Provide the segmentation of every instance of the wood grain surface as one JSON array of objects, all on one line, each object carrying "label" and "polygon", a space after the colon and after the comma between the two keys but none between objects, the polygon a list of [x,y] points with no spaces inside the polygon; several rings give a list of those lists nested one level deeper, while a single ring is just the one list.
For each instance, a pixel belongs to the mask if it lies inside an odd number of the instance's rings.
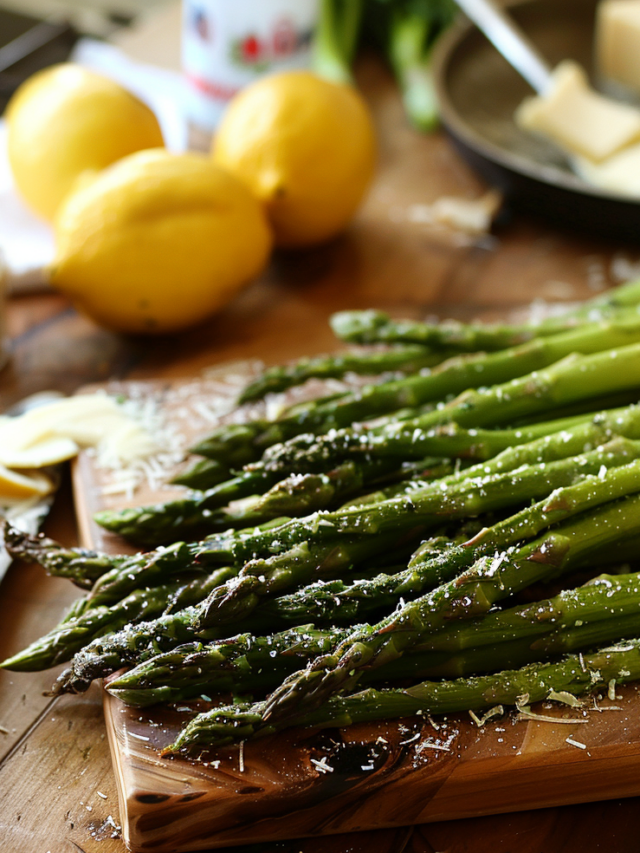
[{"label": "wood grain surface", "polygon": [[[297,729],[266,738],[203,753],[199,761],[160,758],[159,751],[174,740],[182,726],[199,710],[206,710],[211,703],[191,702],[192,712],[156,708],[142,710],[129,707],[105,693],[106,721],[117,773],[124,839],[135,853],[181,853],[248,843],[258,838],[271,843],[287,838],[324,836],[329,850],[334,834],[464,818],[640,794],[640,694],[636,685],[618,691],[614,712],[606,701],[598,710],[537,709],[561,722],[518,720],[516,713],[477,728],[466,714],[450,715],[433,720],[413,718],[318,731]],[[331,772],[320,771],[316,762],[325,762]]]},{"label": "wood grain surface", "polygon": [[[124,338],[99,329],[74,311],[62,295],[36,294],[12,297],[7,311],[14,358],[0,376],[0,405],[2,409],[29,393],[53,387],[69,393],[87,383],[113,378],[150,379],[194,376],[207,366],[236,359],[259,358],[270,363],[335,347],[326,320],[330,313],[343,308],[376,306],[400,315],[495,319],[537,298],[559,302],[583,299],[613,284],[640,259],[639,247],[602,241],[556,229],[518,215],[505,216],[491,238],[473,241],[417,221],[415,205],[430,204],[442,195],[474,198],[485,189],[459,160],[443,136],[422,137],[407,126],[395,88],[382,65],[366,58],[359,67],[359,81],[374,111],[380,144],[379,172],[368,200],[348,232],[330,245],[312,251],[277,255],[266,274],[212,321],[181,336],[148,340]],[[55,674],[0,674],[0,735],[0,840],[8,853],[123,853],[117,802],[98,690],[53,702],[42,695]],[[409,832],[392,830],[265,845],[258,837],[250,853],[435,853],[583,853],[587,851],[637,852],[637,798],[619,801],[425,825]],[[0,588],[0,655],[10,655],[54,625],[77,592],[65,582],[45,577],[38,567],[14,565]],[[76,541],[75,521],[68,487],[60,493],[46,531],[69,545]]]},{"label": "wood grain surface", "polygon": [[[233,747],[205,752],[197,761],[159,756],[197,712],[211,708],[209,702],[181,702],[178,708],[131,708],[105,692],[104,704],[107,728],[117,780],[123,838],[135,853],[177,853],[242,844],[261,838],[264,842],[408,825],[640,794],[640,688],[630,684],[612,703],[601,695],[597,707],[577,711],[560,707],[540,707],[535,711],[561,721],[557,723],[528,719],[514,713],[480,727],[466,714],[388,721],[325,731],[295,729]],[[129,399],[147,400],[163,414],[165,426],[180,434],[187,448],[219,422],[246,418],[246,407],[232,409],[238,388],[255,373],[249,365],[219,372],[216,380],[107,384],[98,387]],[[112,472],[96,466],[93,454],[81,453],[73,472],[75,502],[83,546],[120,554],[127,543],[100,528],[91,518],[96,511],[156,502],[176,492],[145,481],[134,497],[110,493]],[[214,424],[211,419],[215,409],[224,413]],[[331,771],[320,770],[316,762],[326,762]],[[207,403],[206,424],[200,410]]]}]

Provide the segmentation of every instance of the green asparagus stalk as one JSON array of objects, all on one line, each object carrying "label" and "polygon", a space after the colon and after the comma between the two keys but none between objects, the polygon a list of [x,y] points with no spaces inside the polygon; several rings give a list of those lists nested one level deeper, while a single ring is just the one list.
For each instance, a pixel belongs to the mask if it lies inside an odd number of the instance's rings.
[{"label": "green asparagus stalk", "polygon": [[[588,444],[596,444],[615,429],[627,434],[637,434],[638,410],[632,409],[595,417],[592,423],[561,432],[533,443],[509,450],[479,468],[469,468],[465,474],[467,479],[479,476],[485,478],[490,473],[513,469],[530,461],[549,461],[581,449]],[[202,547],[197,545],[181,545],[168,550],[162,549],[152,555],[137,555],[126,560],[119,570],[113,570],[98,585],[97,591],[104,592],[119,576],[130,590],[138,577],[145,577],[145,585],[151,584],[150,572],[167,566],[173,571],[181,571],[181,561],[186,567],[193,566],[196,559],[203,561]],[[75,569],[82,564],[85,552],[71,549],[62,549],[54,543],[38,540],[34,542],[25,538],[23,534],[16,534],[16,541],[12,542],[12,553],[17,556],[29,553],[45,563],[60,562],[62,553],[67,561],[71,560]],[[108,558],[100,557],[101,568],[106,568]],[[120,565],[121,558],[110,559],[112,564]],[[455,481],[454,477],[446,480],[445,484]],[[102,603],[110,599],[102,599],[95,603]],[[89,566],[94,566],[90,559]]]},{"label": "green asparagus stalk", "polygon": [[340,312],[331,316],[330,323],[333,331],[339,339],[351,343],[363,344],[384,343],[415,343],[434,348],[455,347],[468,352],[480,350],[493,351],[519,345],[536,337],[546,337],[567,331],[585,322],[600,321],[619,316],[633,316],[634,310],[640,303],[640,282],[630,282],[563,313],[537,322],[533,321],[517,325],[509,324],[465,324],[454,321],[431,323],[421,323],[410,321],[394,321],[382,312],[373,310]]},{"label": "green asparagus stalk", "polygon": [[[213,628],[202,630],[199,626],[203,605],[192,606],[193,601],[201,602],[203,596],[192,594],[187,586],[175,594],[163,616],[151,621],[129,624],[125,630],[98,637],[74,656],[71,667],[60,676],[56,685],[56,692],[81,692],[87,689],[93,679],[106,676],[127,663],[140,662],[163,652],[173,650],[178,644],[224,637],[227,631]],[[324,563],[319,568],[329,574],[339,568],[349,568],[349,552],[344,550],[327,550],[324,555]],[[224,579],[224,575],[214,572],[206,581],[198,580],[191,584],[208,584],[208,592]],[[437,536],[431,543],[432,554],[449,547],[449,539]],[[379,569],[353,573],[355,577],[365,577],[376,573]],[[292,559],[303,562],[305,558],[305,550],[301,549]],[[265,631],[272,628],[272,624],[268,622],[262,626]],[[239,630],[245,630],[245,625],[238,625]],[[256,625],[254,621],[250,627],[255,631]],[[392,573],[398,570],[391,568]],[[304,617],[301,624],[307,621]]]},{"label": "green asparagus stalk", "polygon": [[[602,469],[626,464],[639,456],[640,442],[617,438],[595,450],[566,459],[523,466],[516,470],[464,478],[457,482],[429,484],[407,495],[371,505],[358,506],[333,512],[316,513],[306,518],[294,519],[265,531],[237,533],[212,537],[205,542],[200,555],[205,560],[240,563],[279,554],[303,543],[309,547],[375,539],[381,536],[419,535],[448,519],[452,520],[508,508],[530,500],[541,500],[554,489],[565,486]],[[254,584],[256,589],[269,583],[267,566],[261,564],[259,572],[265,579]],[[249,573],[243,570],[238,579],[243,582]]]},{"label": "green asparagus stalk", "polygon": [[[346,726],[356,723],[426,714],[450,713],[468,710],[481,711],[497,706],[519,706],[544,700],[564,692],[578,696],[605,688],[613,681],[618,684],[640,679],[640,640],[627,640],[586,655],[570,655],[560,662],[534,663],[520,669],[451,681],[424,682],[402,690],[369,688],[354,695],[335,697],[316,710],[300,715],[297,725],[317,728]],[[245,704],[240,703],[198,714],[164,753],[190,752],[273,733],[280,728],[276,720],[264,725],[265,703]]]},{"label": "green asparagus stalk", "polygon": [[[620,577],[604,575],[578,589],[563,592],[552,599],[488,614],[483,618],[457,624],[435,634],[427,643],[417,646],[400,660],[363,675],[363,682],[367,683],[367,675],[378,683],[408,678],[453,677],[523,665],[542,656],[565,653],[634,635],[640,628],[640,577],[634,574]],[[109,682],[108,691],[128,704],[142,706],[193,699],[203,694],[256,692],[273,688],[281,679],[317,655],[331,652],[348,634],[349,628],[321,630],[310,624],[264,637],[242,634],[222,642],[185,644],[142,663]]]},{"label": "green asparagus stalk", "polygon": [[333,628],[318,630],[310,623],[265,638],[242,633],[227,640],[204,645],[200,641],[186,644],[150,659],[111,681],[107,688],[111,693],[129,704],[142,705],[155,704],[162,701],[177,701],[196,697],[203,693],[247,690],[254,692],[274,686],[282,678],[316,655],[330,651],[349,634],[349,630]]},{"label": "green asparagus stalk", "polygon": [[[102,526],[138,545],[151,547],[173,542],[179,537],[197,535],[236,528],[253,527],[284,516],[292,517],[303,516],[315,511],[336,506],[373,482],[391,478],[396,480],[409,479],[418,471],[423,479],[435,477],[451,471],[451,465],[440,460],[424,459],[421,465],[413,465],[403,468],[396,459],[382,457],[378,459],[364,459],[357,462],[347,460],[326,473],[294,474],[279,480],[279,475],[269,472],[263,476],[263,482],[278,481],[263,494],[250,495],[231,502],[226,508],[210,509],[209,505],[218,501],[218,492],[213,498],[209,493],[160,504],[114,511],[108,510],[97,514],[96,518]],[[255,472],[247,472],[234,480],[238,484],[255,480]]]},{"label": "green asparagus stalk", "polygon": [[321,0],[320,5],[318,24],[314,38],[313,63],[314,70],[321,76],[338,83],[353,83],[351,67],[359,37],[363,5],[363,0]]},{"label": "green asparagus stalk", "polygon": [[244,473],[204,492],[159,504],[113,511],[106,510],[95,514],[95,520],[107,529],[141,544],[165,544],[179,538],[197,538],[219,528],[221,515],[215,511],[231,502],[262,493],[277,483],[280,478],[274,473],[259,471]]},{"label": "green asparagus stalk", "polygon": [[[431,371],[388,382],[365,386],[357,391],[293,406],[274,422],[259,420],[247,424],[220,427],[194,449],[196,453],[225,460],[228,454],[241,455],[244,464],[256,460],[267,447],[303,433],[323,433],[392,412],[404,406],[417,406],[458,393],[456,400],[424,417],[424,425],[432,426],[453,421],[467,427],[497,426],[552,411],[555,407],[596,399],[600,395],[635,390],[638,385],[638,354],[640,346],[637,342],[640,329],[640,318],[637,314],[631,322],[589,324],[548,338],[537,338],[518,347],[493,353],[468,355],[449,360]],[[624,379],[624,364],[619,372],[606,358],[611,350],[629,367],[628,379]],[[580,357],[574,353],[589,353]]]},{"label": "green asparagus stalk", "polygon": [[41,534],[32,536],[14,527],[10,523],[5,521],[3,531],[5,547],[13,558],[42,565],[49,575],[68,578],[75,584],[84,589],[90,589],[98,578],[130,559],[125,555],[110,555],[83,548],[66,548]]},{"label": "green asparagus stalk", "polygon": [[[560,419],[515,429],[495,430],[465,429],[454,423],[429,427],[430,416],[384,427],[381,431],[360,431],[349,429],[332,432],[303,447],[291,442],[273,446],[266,451],[261,461],[248,466],[246,470],[293,471],[299,474],[317,472],[327,464],[336,465],[344,461],[372,457],[379,459],[393,458],[403,462],[433,456],[487,459],[493,458],[502,471],[510,458],[507,452],[517,455],[521,453],[531,458],[529,448],[530,442],[538,441],[537,448],[558,441],[558,433],[563,433],[562,444],[569,442],[573,453],[582,451],[585,445],[595,446],[613,435],[621,435],[631,438],[640,438],[640,407],[634,405],[623,408]],[[475,476],[467,471],[462,476]],[[524,445],[522,451],[513,450]]]},{"label": "green asparagus stalk", "polygon": [[[200,634],[196,629],[200,608],[196,603],[153,619],[129,624],[125,628],[100,635],[76,652],[69,667],[56,680],[52,692],[56,694],[85,692],[96,678],[105,677],[123,666],[133,662],[140,662],[172,649],[181,644],[207,637],[206,633]],[[6,661],[2,666],[9,668]]]},{"label": "green asparagus stalk", "polygon": [[[505,444],[509,447],[483,467],[468,468],[449,480],[483,476],[492,471],[505,471],[526,463],[551,460],[579,453],[587,446],[597,446],[614,433],[640,439],[640,407],[632,406],[625,409],[557,421],[522,429],[497,431],[493,438],[490,431],[468,430],[461,435],[458,427],[451,425],[429,428],[420,418],[409,421],[406,427],[386,427],[381,435],[359,434],[345,430],[315,441],[309,436],[268,451],[259,470],[247,471],[235,480],[253,483],[257,477],[271,477],[277,481],[281,471],[311,472],[328,464],[337,464],[349,454],[356,459],[362,457],[368,469],[357,468],[363,484],[372,476],[379,474],[389,459],[408,457],[417,446],[420,458],[430,451],[436,456],[448,451],[468,452],[479,441],[477,452],[482,456],[501,449]],[[225,511],[214,516],[207,506],[211,498],[206,494],[202,497],[119,511],[105,511],[97,516],[99,522],[110,530],[135,541],[149,544],[182,535],[205,525],[210,517],[219,526],[233,527],[234,521]],[[303,493],[307,484],[294,476],[297,485],[292,489],[290,479],[275,487],[281,497],[283,489],[291,493],[293,505],[281,506],[295,516],[301,513],[295,504],[300,489]],[[377,503],[398,493],[394,488],[390,493],[374,493],[360,503]],[[243,516],[241,506],[239,522],[260,521],[260,514]],[[256,497],[249,505],[249,512],[256,504],[260,507],[260,500]],[[226,490],[228,494],[234,487],[233,480]],[[535,444],[528,440],[541,435]],[[213,490],[213,496],[217,502],[218,491]],[[220,515],[230,523],[220,522]],[[278,504],[271,511],[275,515]]]},{"label": "green asparagus stalk", "polygon": [[396,346],[384,350],[348,351],[332,355],[324,355],[313,358],[303,358],[291,364],[274,366],[268,369],[245,388],[239,398],[241,404],[259,399],[270,393],[282,392],[293,386],[299,385],[311,378],[339,378],[348,373],[354,373],[362,375],[378,375],[389,372],[413,373],[427,367],[434,367],[445,359],[445,354],[434,353],[419,344],[418,345]]},{"label": "green asparagus stalk", "polygon": [[246,562],[239,574],[214,590],[207,600],[198,627],[202,630],[247,619],[262,600],[269,595],[275,595],[318,578],[330,579],[342,575],[347,575],[356,568],[361,567],[377,556],[391,553],[395,556],[412,547],[414,539],[408,535],[406,530],[390,530],[373,537],[359,539],[348,537],[338,544],[331,541],[310,549],[305,541],[282,553],[266,559],[257,559]]},{"label": "green asparagus stalk", "polygon": [[[245,499],[217,512],[220,519],[220,529],[240,528],[262,523],[276,518],[304,516],[316,511],[340,506],[345,499],[381,481],[405,482],[416,479],[423,483],[451,475],[455,470],[450,461],[431,457],[399,465],[396,459],[383,457],[344,461],[328,473],[293,474],[280,481],[263,495]],[[158,534],[150,532],[150,541],[155,542]]]},{"label": "green asparagus stalk", "polygon": [[182,575],[187,574],[195,575],[208,573],[206,567],[197,564],[193,557],[193,548],[182,542],[178,542],[168,547],[162,547],[148,555],[140,555],[135,560],[125,561],[100,577],[94,585],[89,594],[88,600],[91,608],[116,603],[138,588],[153,588],[169,581],[179,582]]},{"label": "green asparagus stalk", "polygon": [[[596,645],[600,642],[615,639],[613,634],[601,636],[599,623],[611,623],[609,630],[615,630],[624,618],[640,616],[640,574],[633,573],[619,575],[601,574],[579,587],[562,591],[552,598],[503,610],[496,610],[476,619],[456,621],[419,644],[414,649],[422,651],[457,652],[485,647],[490,652],[499,645],[526,639],[538,653],[562,653]],[[630,636],[626,627],[619,637]]]},{"label": "green asparagus stalk", "polygon": [[517,550],[514,554],[504,552],[492,558],[484,557],[456,578],[404,606],[370,630],[361,631],[338,647],[332,655],[317,658],[308,668],[290,676],[268,701],[264,718],[278,720],[292,719],[318,707],[338,691],[351,690],[356,686],[364,668],[369,670],[400,658],[405,652],[454,619],[470,618],[488,612],[494,604],[540,580],[547,580],[580,566],[590,550],[637,534],[637,522],[640,510],[640,495],[635,495],[585,513]]},{"label": "green asparagus stalk", "polygon": [[[344,498],[349,490],[367,486],[386,471],[394,471],[406,461],[423,461],[426,456],[440,457],[459,456],[485,459],[507,448],[594,420],[593,435],[584,438],[593,444],[599,443],[614,430],[601,418],[590,414],[513,430],[465,430],[453,424],[422,430],[420,418],[408,421],[405,429],[384,426],[383,432],[335,431],[324,437],[305,435],[268,449],[262,462],[256,463],[233,479],[204,493],[161,504],[101,512],[96,518],[105,528],[139,544],[158,545],[209,528],[209,532],[234,526],[256,523],[281,515],[302,515],[305,508],[322,509],[339,496]],[[340,468],[339,479],[349,472],[351,482],[336,497],[334,476],[330,494],[324,499],[328,483],[323,479],[320,491],[313,489],[318,480],[303,480],[300,475],[329,473],[345,463],[358,467]],[[634,435],[635,415],[640,424],[640,409],[627,412],[612,412],[607,415],[618,420],[624,415],[616,434],[624,434],[622,427],[628,424],[627,433]],[[232,510],[222,508],[227,499],[235,505]],[[430,448],[430,454],[416,452],[416,447]],[[315,495],[315,504],[310,504],[308,495]],[[253,494],[264,489],[269,489],[264,495]],[[298,497],[302,497],[302,506],[298,505]],[[430,476],[438,476],[435,469]]]},{"label": "green asparagus stalk", "polygon": [[[586,415],[510,430],[466,430],[453,423],[425,430],[421,426],[422,418],[387,427],[380,432],[338,431],[317,439],[305,436],[269,449],[261,462],[225,485],[225,492],[243,494],[242,481],[255,488],[256,475],[277,479],[276,474],[292,471],[296,473],[278,482],[265,495],[234,502],[233,509],[210,510],[207,505],[218,502],[220,489],[209,494],[158,505],[104,512],[100,516],[101,523],[112,531],[140,544],[157,545],[208,525],[211,530],[256,524],[279,515],[298,516],[324,507],[360,487],[365,487],[402,460],[419,459],[423,465],[425,451],[437,456],[472,456],[485,459],[502,451],[503,455],[495,459],[492,470],[508,470],[526,462],[558,458],[558,453],[549,456],[555,442],[564,456],[579,452],[587,445],[596,446],[614,434],[640,439],[640,408],[634,406],[624,409]],[[374,503],[403,492],[402,488],[371,493],[356,503]],[[338,466],[335,473],[327,479],[306,478],[304,474],[319,473],[332,464]],[[515,452],[514,447],[529,443],[538,437],[540,453],[533,447]],[[463,476],[488,473],[488,469],[467,469]],[[414,478],[414,472],[406,466],[399,479]],[[429,478],[445,474],[444,470],[431,469]],[[553,440],[552,434],[568,433]]]},{"label": "green asparagus stalk", "polygon": [[109,606],[103,605],[77,612],[76,618],[66,619],[48,633],[22,651],[0,663],[0,668],[16,671],[35,671],[45,669],[71,659],[73,655],[98,638],[139,622],[146,622],[159,616],[174,607],[192,605],[205,599],[212,589],[228,579],[236,570],[229,568],[221,568],[207,576],[190,578],[186,577],[181,581],[161,585],[153,589],[137,589],[118,602]]},{"label": "green asparagus stalk", "polygon": [[191,489],[203,491],[210,489],[225,482],[230,479],[232,475],[228,467],[216,460],[203,458],[198,460],[173,478],[170,482],[179,485],[183,485]]},{"label": "green asparagus stalk", "polygon": [[255,618],[276,624],[301,622],[305,617],[319,624],[361,621],[372,613],[395,606],[400,599],[408,600],[422,594],[436,586],[450,580],[481,557],[531,539],[555,524],[610,501],[640,491],[640,460],[609,470],[600,475],[590,476],[580,482],[556,490],[539,502],[481,531],[470,540],[434,554],[431,547],[419,549],[407,568],[394,575],[380,574],[372,578],[315,583],[291,593],[263,602],[255,612]]},{"label": "green asparagus stalk", "polygon": [[[432,67],[433,52],[439,35],[452,21],[457,10],[455,3],[445,0],[435,3],[431,0],[421,3],[416,9],[414,4],[394,5],[387,26],[386,48],[401,90],[403,103],[408,117],[414,126],[422,132],[431,132],[437,127],[439,119],[439,106],[434,83]],[[381,4],[388,7],[388,3]]]},{"label": "green asparagus stalk", "polygon": [[[433,556],[434,546],[430,543],[430,558],[426,570],[418,564],[411,569],[394,576],[381,576],[375,581],[356,581],[352,586],[333,591],[333,595],[326,600],[331,588],[329,584],[313,591],[313,596],[320,599],[316,608],[327,618],[334,616],[329,607],[330,603],[346,617],[360,616],[372,609],[397,601],[398,597],[421,592],[426,576],[431,584],[453,574],[469,563],[469,558],[499,547],[504,547],[517,538],[522,539],[537,532],[541,524],[551,524],[580,510],[624,493],[625,480],[631,487],[638,481],[639,462],[622,468],[610,470],[600,478],[589,478],[580,484],[558,491],[543,503],[523,511],[515,517],[482,532],[472,543],[472,547],[451,547],[439,558]],[[113,630],[117,622],[111,622],[105,608],[100,608],[97,614],[88,613],[85,622],[69,627],[61,633],[55,631],[53,648],[58,660],[68,658],[78,646],[67,646],[63,654],[60,650],[69,636],[81,638],[80,645],[84,645],[97,623],[101,631]],[[312,611],[313,600],[300,595],[292,607],[285,597],[266,604],[258,615],[280,621],[295,614],[297,605],[298,621],[304,621]],[[204,582],[199,580],[196,587],[211,590],[234,570],[224,569]],[[121,603],[128,622],[133,620],[130,598]],[[160,599],[166,607],[166,589],[159,588]],[[50,641],[37,643],[36,653],[42,647],[50,649]],[[153,592],[145,589],[138,598],[134,596],[133,603]],[[22,654],[29,660],[33,657],[33,649]],[[191,599],[179,601],[179,606],[183,607],[190,603]],[[34,666],[41,665],[43,658],[36,656]],[[150,633],[155,635],[159,632],[152,626]],[[147,600],[144,605],[148,608],[154,605]],[[319,594],[324,592],[324,602]],[[334,552],[333,561],[338,560]],[[124,662],[118,658],[116,664]]]}]

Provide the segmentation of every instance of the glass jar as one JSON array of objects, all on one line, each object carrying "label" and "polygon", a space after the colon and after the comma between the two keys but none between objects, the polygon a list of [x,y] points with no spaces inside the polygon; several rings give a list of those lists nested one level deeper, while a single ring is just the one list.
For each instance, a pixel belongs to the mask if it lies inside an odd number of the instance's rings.
[{"label": "glass jar", "polygon": [[265,74],[288,69],[307,67],[310,63],[311,43],[318,14],[319,0],[183,0],[182,45],[182,64],[187,83],[185,110],[190,132],[190,146],[205,149],[227,103],[239,90]]}]

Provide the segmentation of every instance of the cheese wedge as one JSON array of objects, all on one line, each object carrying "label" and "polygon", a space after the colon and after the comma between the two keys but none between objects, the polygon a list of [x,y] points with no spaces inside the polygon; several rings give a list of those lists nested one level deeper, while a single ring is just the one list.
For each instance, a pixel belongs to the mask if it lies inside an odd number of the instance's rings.
[{"label": "cheese wedge", "polygon": [[598,72],[604,78],[627,87],[640,93],[640,0],[604,0],[598,6],[596,21],[596,32],[595,41]]},{"label": "cheese wedge", "polygon": [[554,70],[552,86],[547,94],[527,99],[520,105],[515,115],[516,123],[524,129],[541,134],[557,144],[570,155],[579,155],[597,163],[640,140],[640,110],[604,97],[591,89],[584,71],[576,62],[564,61]]},{"label": "cheese wedge", "polygon": [[574,170],[588,182],[612,192],[631,197],[640,198],[640,143],[636,143],[599,163],[595,163],[585,158],[576,158],[574,162]]}]

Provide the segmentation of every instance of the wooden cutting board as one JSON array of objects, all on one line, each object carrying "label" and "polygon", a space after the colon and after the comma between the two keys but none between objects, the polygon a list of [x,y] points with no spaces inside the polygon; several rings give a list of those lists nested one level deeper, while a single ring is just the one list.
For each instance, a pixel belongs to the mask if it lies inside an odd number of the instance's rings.
[{"label": "wooden cutting board", "polygon": [[[537,712],[556,719],[554,723],[513,715],[478,726],[469,716],[425,717],[319,731],[295,729],[282,734],[204,754],[198,762],[158,755],[193,714],[210,706],[202,701],[173,708],[131,709],[105,692],[105,715],[119,791],[120,812],[125,842],[134,852],[177,853],[290,838],[359,831],[640,795],[640,688],[632,685],[618,689],[615,701],[601,695],[581,709],[539,706]],[[237,417],[229,411],[239,384],[252,368],[245,367],[203,380],[166,385],[140,383],[108,386],[108,391],[153,399],[188,444],[191,439],[210,430],[217,420]],[[97,468],[95,458],[83,453],[74,469],[74,489],[84,545],[115,552],[128,550],[120,538],[106,534],[90,519],[97,509],[146,503],[177,494],[175,487],[157,486],[158,470],[131,495],[113,493],[113,474]],[[172,469],[172,458],[165,460],[165,474]]]}]

